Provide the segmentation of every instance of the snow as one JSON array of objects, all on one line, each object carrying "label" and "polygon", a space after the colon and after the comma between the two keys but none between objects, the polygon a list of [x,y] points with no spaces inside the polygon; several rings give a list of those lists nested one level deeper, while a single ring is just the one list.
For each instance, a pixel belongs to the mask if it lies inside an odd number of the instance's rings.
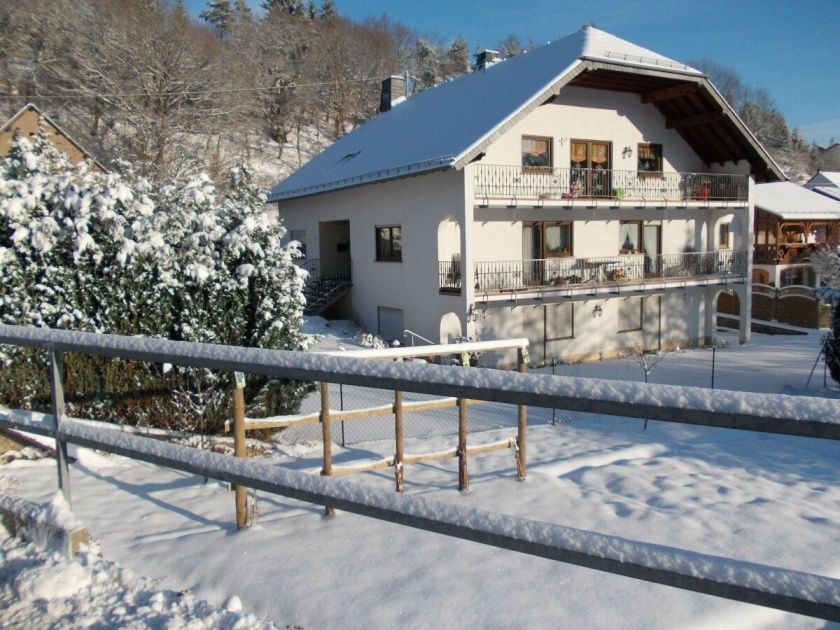
[{"label": "snow", "polygon": [[69,561],[58,554],[45,553],[33,545],[14,538],[5,538],[0,553],[0,581],[4,586],[0,591],[0,626],[11,628],[39,627],[62,628],[112,627],[181,629],[186,628],[236,628],[240,629],[275,628],[273,623],[242,612],[241,604],[237,610],[234,596],[230,598],[233,603],[229,608],[219,609],[186,591],[160,590],[154,581],[140,577],[105,560],[95,551],[84,553],[80,561]]},{"label": "snow", "polygon": [[701,75],[698,71],[588,25],[583,30],[479,72],[472,73],[423,91],[387,112],[379,115],[336,142],[272,189],[268,197],[270,202],[369,181],[449,167],[470,150],[580,63],[580,59],[600,59],[624,65],[647,67],[679,74]]},{"label": "snow", "polygon": [[[816,620],[668,588],[461,541],[342,512],[325,520],[318,506],[257,492],[258,524],[233,536],[233,497],[224,484],[116,456],[103,456],[78,448],[80,458],[71,470],[74,512],[100,541],[105,557],[178,593],[186,588],[224,608],[239,596],[244,610],[284,623],[295,622],[307,627],[495,627],[512,626],[808,628],[826,627]],[[516,482],[512,452],[502,451],[470,459],[471,491],[459,494],[455,460],[406,467],[406,494],[430,500],[436,515],[471,519],[496,532],[514,532],[521,523],[508,517],[526,517],[531,524],[518,534],[570,544],[585,544],[650,562],[670,561],[697,574],[720,568],[705,556],[733,557],[729,575],[767,585],[780,577],[756,570],[751,562],[840,578],[840,485],[837,478],[838,442],[653,422],[645,432],[640,421],[622,421],[591,414],[578,414],[574,421],[556,426],[532,426],[529,431],[529,476],[526,484]],[[759,391],[781,391],[790,381],[791,370],[779,365],[778,352],[814,357],[819,334],[801,337],[755,337],[741,365],[767,364],[766,371],[739,369]],[[30,500],[45,500],[55,492],[55,462],[45,460],[4,465],[0,478]],[[390,469],[339,480],[362,498],[398,505]],[[292,444],[277,449],[263,462],[309,472],[319,469],[320,445]],[[307,331],[321,335],[322,350],[353,343],[354,329],[349,323],[312,319],[307,322]],[[334,448],[335,465],[392,455],[393,442],[382,440]],[[701,352],[669,355],[653,377],[688,380],[686,366]],[[421,453],[454,447],[453,436],[406,440],[406,452]],[[616,370],[627,362],[604,362],[572,368],[594,376]],[[632,544],[631,539],[689,551],[680,559]],[[511,428],[471,435],[474,446],[511,436]],[[836,599],[839,589],[817,579],[804,587]],[[282,479],[283,468],[265,477]],[[195,452],[196,462],[213,454]],[[312,476],[313,488],[324,480]]]},{"label": "snow", "polygon": [[840,202],[802,186],[789,182],[774,182],[755,185],[755,206],[785,219],[797,219],[802,218],[835,220],[840,219]]}]

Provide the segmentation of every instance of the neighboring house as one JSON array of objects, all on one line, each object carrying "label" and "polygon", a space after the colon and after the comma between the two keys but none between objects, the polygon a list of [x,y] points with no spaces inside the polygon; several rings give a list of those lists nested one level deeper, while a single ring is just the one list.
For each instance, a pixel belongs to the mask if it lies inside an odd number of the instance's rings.
[{"label": "neighboring house", "polygon": [[836,200],[840,200],[840,171],[821,171],[814,175],[805,185],[807,188]]},{"label": "neighboring house", "polygon": [[781,288],[793,285],[818,286],[819,280],[809,262],[810,254],[819,249],[835,249],[840,242],[840,201],[831,198],[790,182],[775,182],[755,185],[754,253],[752,278],[755,283]]},{"label": "neighboring house", "polygon": [[840,143],[835,142],[826,148],[820,150],[820,160],[822,164],[822,168],[831,171],[837,171],[840,167]]},{"label": "neighboring house", "polygon": [[450,342],[462,336],[483,339],[529,337],[532,359],[588,360],[642,350],[664,350],[708,343],[715,338],[717,297],[724,292],[739,296],[742,341],[749,339],[750,275],[754,181],[780,181],[785,175],[701,72],[589,26],[574,35],[419,93],[348,134],[272,189],[267,200],[276,203],[292,237],[305,243],[308,267],[320,275],[346,278],[352,266],[352,290],[332,308],[387,338],[401,338],[405,328],[433,341]]},{"label": "neighboring house", "polygon": [[72,166],[83,160],[89,160],[93,168],[103,172],[108,172],[97,160],[48,116],[42,112],[32,103],[26,105],[7,121],[0,129],[0,156],[9,155],[12,141],[16,133],[29,137],[36,135],[41,124],[45,127],[50,140],[55,147],[66,154]]}]

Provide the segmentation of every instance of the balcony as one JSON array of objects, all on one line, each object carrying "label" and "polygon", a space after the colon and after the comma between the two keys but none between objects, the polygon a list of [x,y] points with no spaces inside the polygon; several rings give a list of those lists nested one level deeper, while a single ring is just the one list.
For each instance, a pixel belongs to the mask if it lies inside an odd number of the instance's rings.
[{"label": "balcony", "polygon": [[495,165],[477,164],[475,168],[474,195],[479,205],[487,205],[493,200],[501,200],[507,205],[515,205],[521,201],[542,204],[559,201],[559,205],[577,205],[575,201],[609,205],[620,205],[623,201],[656,205],[698,205],[723,204],[744,205],[748,199],[748,177],[744,175],[708,173],[646,172],[605,169],[589,169]]},{"label": "balcony", "polygon": [[[633,254],[594,258],[558,258],[512,261],[488,261],[475,263],[473,276],[475,291],[490,293],[541,291],[556,289],[560,291],[589,290],[605,287],[611,291],[625,287],[641,287],[648,283],[661,287],[670,284],[681,285],[690,280],[707,282],[747,276],[747,251],[723,251],[657,255]],[[461,264],[442,260],[439,264],[439,285],[441,293],[461,293]]]}]

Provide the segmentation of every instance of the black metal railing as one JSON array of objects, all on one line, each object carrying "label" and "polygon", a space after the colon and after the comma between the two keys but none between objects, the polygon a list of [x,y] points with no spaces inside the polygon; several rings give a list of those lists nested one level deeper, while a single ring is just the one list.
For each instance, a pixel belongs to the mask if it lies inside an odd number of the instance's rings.
[{"label": "black metal railing", "polygon": [[744,175],[711,173],[647,172],[607,169],[589,169],[542,167],[528,167],[504,165],[480,165],[475,165],[474,194],[477,199],[503,199],[507,201],[526,200],[558,200],[593,199],[661,202],[710,201],[746,201],[748,197],[748,178]]},{"label": "black metal railing", "polygon": [[462,284],[461,271],[461,262],[456,260],[439,261],[439,287],[442,292],[460,293]]},{"label": "black metal railing", "polygon": [[352,284],[352,278],[351,273],[352,263],[342,264],[333,264],[325,268],[322,267],[320,259],[309,259],[300,263],[299,267],[309,273],[304,285],[304,294],[307,303],[305,310],[305,314],[317,314],[346,292]]},{"label": "black metal railing", "polygon": [[474,278],[477,291],[495,291],[509,289],[525,289],[535,287],[557,287],[581,285],[595,286],[603,284],[636,283],[654,279],[683,279],[713,276],[745,275],[747,268],[747,251],[722,250],[714,252],[697,252],[651,256],[642,253],[602,257],[574,257],[512,261],[487,261],[474,263]]}]

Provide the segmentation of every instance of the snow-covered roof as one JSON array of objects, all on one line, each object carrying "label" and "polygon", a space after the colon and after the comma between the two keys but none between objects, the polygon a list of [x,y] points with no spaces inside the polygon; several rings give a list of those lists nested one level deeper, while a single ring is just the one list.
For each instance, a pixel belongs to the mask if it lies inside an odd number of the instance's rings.
[{"label": "snow-covered roof", "polygon": [[832,185],[840,187],[840,171],[820,171],[813,176],[805,185],[810,187],[820,185]]},{"label": "snow-covered roof", "polygon": [[581,31],[488,68],[423,91],[395,108],[370,120],[329,147],[271,190],[268,201],[297,197],[422,172],[450,168],[474,147],[486,139],[584,60],[602,61],[617,65],[658,70],[697,77],[703,74],[697,70],[593,27],[587,27]]},{"label": "snow-covered roof", "polygon": [[809,189],[833,199],[840,200],[840,187],[836,186],[808,186]]},{"label": "snow-covered roof", "polygon": [[755,206],[786,220],[810,219],[840,220],[840,201],[831,198],[790,182],[774,182],[755,185]]}]

